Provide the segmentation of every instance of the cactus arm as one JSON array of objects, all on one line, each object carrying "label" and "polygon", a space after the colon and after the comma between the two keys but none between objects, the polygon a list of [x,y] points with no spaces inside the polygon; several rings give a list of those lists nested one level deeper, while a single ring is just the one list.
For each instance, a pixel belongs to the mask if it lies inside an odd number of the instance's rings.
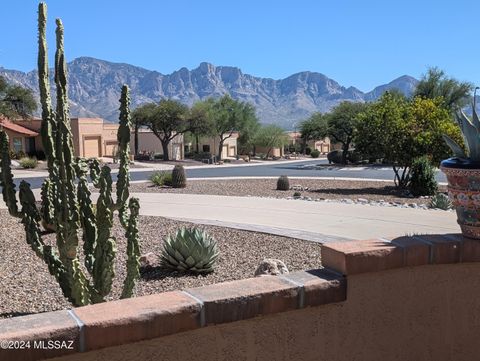
[{"label": "cactus arm", "polygon": [[99,182],[101,170],[99,161],[95,158],[88,160],[88,162],[90,170],[90,177],[93,183],[94,187],[99,188],[100,188]]},{"label": "cactus arm", "polygon": [[10,214],[15,217],[20,217],[17,203],[15,185],[13,181],[13,175],[11,169],[11,162],[9,150],[9,142],[7,134],[3,131],[0,131],[0,153],[1,157],[0,166],[0,186],[2,187],[2,191],[3,199],[7,206]]},{"label": "cactus arm", "polygon": [[55,203],[55,198],[53,188],[53,183],[50,178],[47,178],[42,185],[41,190],[41,212],[42,218],[46,225],[54,225],[55,221],[55,215],[54,211]]},{"label": "cactus arm", "polygon": [[109,167],[103,166],[101,172],[99,181],[100,189],[100,194],[97,203],[97,208],[96,221],[98,229],[97,241],[95,249],[95,260],[93,266],[93,275],[94,287],[102,297],[106,296],[110,292],[113,278],[115,274],[114,269],[114,260],[116,252],[116,245],[115,238],[111,236],[111,229],[113,225],[113,215],[112,184],[112,180]]},{"label": "cactus arm", "polygon": [[117,196],[117,200],[115,208],[119,210],[119,218],[122,225],[126,229],[128,221],[127,208],[127,201],[129,197],[129,185],[130,181],[129,174],[129,157],[130,149],[129,145],[131,133],[131,123],[129,105],[130,104],[129,89],[125,84],[122,88],[120,103],[120,123],[117,135],[117,138],[119,146],[118,156],[120,161],[119,172],[117,178],[116,192]]},{"label": "cactus arm", "polygon": [[19,196],[22,207],[22,220],[25,230],[27,242],[38,256],[44,260],[48,267],[50,274],[56,278],[61,288],[63,293],[70,301],[74,301],[71,297],[71,290],[66,269],[56,254],[51,246],[45,245],[41,237],[41,233],[39,225],[39,221],[41,218],[36,207],[35,198],[28,183],[24,181],[22,181],[19,188]]},{"label": "cactus arm", "polygon": [[47,159],[49,172],[50,176],[56,173],[55,156],[55,148],[54,141],[56,129],[55,128],[55,114],[52,108],[51,99],[47,51],[46,32],[46,27],[47,9],[45,3],[40,3],[38,11],[38,73],[40,97],[42,112],[41,137]]},{"label": "cactus arm", "polygon": [[140,255],[139,242],[138,219],[139,211],[139,202],[137,198],[131,198],[129,202],[130,215],[128,223],[128,227],[126,232],[127,244],[127,275],[124,282],[121,298],[128,298],[132,296],[136,280],[140,277],[139,266],[139,259]]},{"label": "cactus arm", "polygon": [[88,186],[87,171],[88,173],[88,166],[84,160],[77,160],[77,174],[78,180],[77,196],[79,204],[80,214],[80,220],[83,231],[82,237],[83,241],[84,261],[85,267],[91,275],[93,271],[94,253],[97,235],[97,229],[95,221],[95,216],[91,199],[91,193]]}]

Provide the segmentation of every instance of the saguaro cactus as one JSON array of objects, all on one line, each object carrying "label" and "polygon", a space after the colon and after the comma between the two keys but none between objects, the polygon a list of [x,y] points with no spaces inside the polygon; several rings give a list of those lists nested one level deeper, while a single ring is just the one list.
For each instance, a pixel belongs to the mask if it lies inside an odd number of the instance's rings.
[{"label": "saguaro cactus", "polygon": [[[22,181],[19,188],[20,210],[17,202],[15,185],[13,181],[7,134],[0,130],[0,149],[1,153],[0,182],[3,197],[11,215],[22,219],[28,243],[37,255],[45,261],[51,274],[56,278],[65,296],[76,306],[100,302],[110,293],[114,276],[114,264],[116,252],[116,240],[111,233],[114,215],[117,211],[127,239],[127,270],[122,297],[130,297],[139,274],[138,216],[139,204],[137,199],[129,198],[129,152],[130,130],[129,91],[127,86],[123,86],[120,101],[120,124],[118,132],[120,167],[117,183],[117,201],[112,200],[112,180],[109,167],[105,166],[100,169],[98,162],[75,158],[70,123],[67,92],[67,71],[64,50],[64,31],[62,21],[57,18],[55,66],[56,112],[52,109],[48,71],[46,34],[46,3],[40,3],[38,15],[39,47],[38,61],[40,96],[42,108],[42,118],[41,135],[47,159],[49,176],[42,185],[40,212],[37,208],[35,197],[27,182]],[[40,223],[56,233],[56,249],[43,243]],[[95,214],[87,179],[88,171],[100,193]],[[78,256],[79,244],[83,242],[84,268]]]}]

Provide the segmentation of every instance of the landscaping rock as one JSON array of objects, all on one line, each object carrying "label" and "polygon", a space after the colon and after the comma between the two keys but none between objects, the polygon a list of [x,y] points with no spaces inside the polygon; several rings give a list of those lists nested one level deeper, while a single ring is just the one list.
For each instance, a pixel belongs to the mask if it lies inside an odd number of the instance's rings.
[{"label": "landscaping rock", "polygon": [[143,255],[141,255],[140,259],[139,257],[140,267],[145,269],[149,269],[153,268],[158,261],[158,258],[154,253],[150,252]]},{"label": "landscaping rock", "polygon": [[256,276],[271,275],[288,274],[289,272],[287,267],[286,266],[283,261],[276,259],[264,259],[260,264],[256,270],[254,275]]},{"label": "landscaping rock", "polygon": [[368,200],[364,198],[359,198],[356,200],[360,203],[368,203]]}]

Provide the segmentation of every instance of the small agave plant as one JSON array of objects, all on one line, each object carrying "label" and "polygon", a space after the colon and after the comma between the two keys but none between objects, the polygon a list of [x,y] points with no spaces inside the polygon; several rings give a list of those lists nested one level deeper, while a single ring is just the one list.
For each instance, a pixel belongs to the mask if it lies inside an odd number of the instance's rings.
[{"label": "small agave plant", "polygon": [[463,148],[450,137],[444,134],[443,137],[448,146],[449,146],[456,157],[462,159],[467,159],[473,162],[480,162],[480,121],[477,113],[475,107],[473,107],[473,113],[471,121],[462,110],[456,114],[456,118],[461,130],[465,145],[467,149],[467,154],[463,149]]},{"label": "small agave plant", "polygon": [[161,265],[165,268],[182,272],[190,272],[200,274],[205,274],[213,272],[215,264],[219,254],[216,240],[207,233],[197,228],[187,228],[183,227],[178,230],[174,236],[169,236],[165,239],[164,246],[161,257]]}]

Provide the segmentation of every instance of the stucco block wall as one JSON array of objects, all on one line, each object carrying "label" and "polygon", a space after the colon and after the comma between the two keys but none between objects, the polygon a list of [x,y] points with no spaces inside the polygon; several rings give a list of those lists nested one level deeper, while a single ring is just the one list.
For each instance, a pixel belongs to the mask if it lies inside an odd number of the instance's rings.
[{"label": "stucco block wall", "polygon": [[[139,131],[138,136],[139,143],[138,150],[140,152],[152,152],[156,154],[163,154],[163,150],[162,145],[160,141],[153,132],[149,131]],[[168,149],[170,158],[174,160],[174,155],[177,154],[179,159],[184,159],[183,135],[179,134],[174,137],[170,143]],[[135,148],[135,137],[133,132],[131,138],[131,144],[130,146],[132,153]]]},{"label": "stucco block wall", "polygon": [[61,360],[160,360],[164,361],[233,360],[357,361],[418,360],[446,361],[476,360],[480,354],[480,276],[480,264],[449,264],[399,269],[349,276],[347,300],[343,302],[298,310],[205,328],[132,344],[64,357]]}]

